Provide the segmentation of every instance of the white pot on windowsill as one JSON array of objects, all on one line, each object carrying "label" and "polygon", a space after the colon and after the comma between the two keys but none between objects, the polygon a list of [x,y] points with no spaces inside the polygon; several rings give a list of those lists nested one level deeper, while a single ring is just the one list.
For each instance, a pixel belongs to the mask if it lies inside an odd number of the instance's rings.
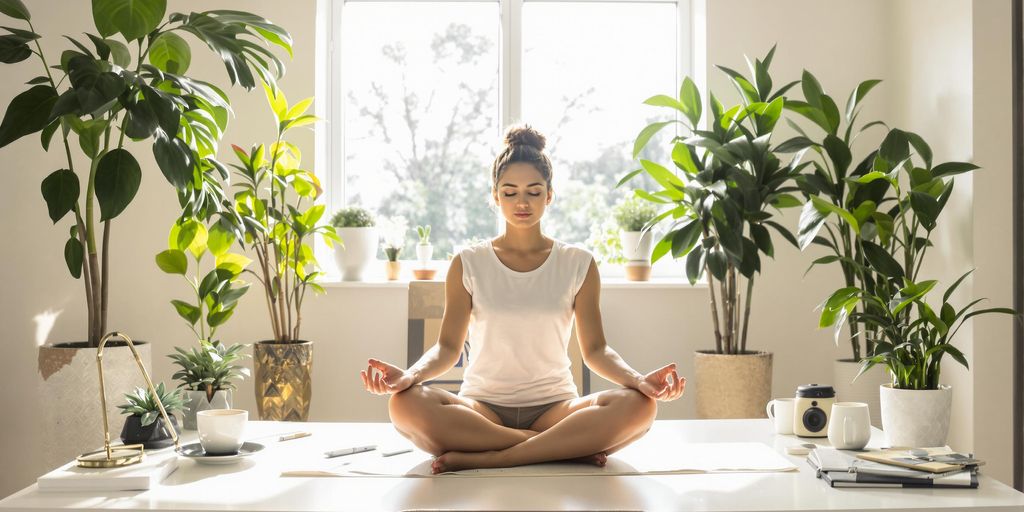
[{"label": "white pot on windowsill", "polygon": [[650,279],[651,268],[652,236],[650,231],[645,232],[637,231],[621,231],[620,236],[620,242],[622,246],[623,257],[629,261],[624,266],[626,279],[633,281],[646,281]]},{"label": "white pot on windowsill", "polygon": [[376,227],[344,227],[335,229],[343,243],[335,245],[334,250],[335,261],[341,276],[342,281],[362,281],[364,271],[370,262],[375,260],[378,244],[378,232]]},{"label": "white pot on windowsill", "polygon": [[427,263],[432,259],[433,250],[433,246],[430,244],[424,244],[420,243],[422,244],[417,244],[416,249],[417,259],[421,264],[421,268],[425,268]]}]

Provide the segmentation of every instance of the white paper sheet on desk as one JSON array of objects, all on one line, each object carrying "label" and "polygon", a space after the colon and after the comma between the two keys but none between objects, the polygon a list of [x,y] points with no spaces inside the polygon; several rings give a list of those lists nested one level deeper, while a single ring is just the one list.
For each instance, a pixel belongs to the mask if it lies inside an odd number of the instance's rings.
[{"label": "white paper sheet on desk", "polygon": [[767,445],[760,443],[681,443],[670,446],[659,445],[655,443],[636,443],[609,457],[607,466],[599,467],[585,464],[560,462],[505,468],[466,470],[438,475],[431,475],[431,457],[420,450],[392,457],[381,457],[379,453],[366,452],[346,461],[332,459],[313,463],[303,468],[288,469],[282,472],[282,477],[425,477],[440,476],[495,477],[509,476],[520,477],[557,476],[618,475],[708,473],[733,472],[776,472],[797,471],[795,466]]}]

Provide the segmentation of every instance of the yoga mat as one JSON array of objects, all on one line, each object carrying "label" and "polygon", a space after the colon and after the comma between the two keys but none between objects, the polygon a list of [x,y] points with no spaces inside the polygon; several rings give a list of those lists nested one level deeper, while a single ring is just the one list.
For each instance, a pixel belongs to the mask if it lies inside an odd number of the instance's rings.
[{"label": "yoga mat", "polygon": [[610,456],[606,465],[602,467],[579,463],[558,462],[503,468],[465,470],[437,475],[431,475],[432,456],[418,450],[390,457],[382,457],[379,452],[368,452],[345,457],[349,460],[330,459],[314,461],[282,471],[281,477],[420,477],[456,476],[461,477],[523,477],[612,475],[659,475],[668,474],[750,472],[779,472],[796,471],[797,467],[770,447],[761,443],[684,443],[643,439]]}]

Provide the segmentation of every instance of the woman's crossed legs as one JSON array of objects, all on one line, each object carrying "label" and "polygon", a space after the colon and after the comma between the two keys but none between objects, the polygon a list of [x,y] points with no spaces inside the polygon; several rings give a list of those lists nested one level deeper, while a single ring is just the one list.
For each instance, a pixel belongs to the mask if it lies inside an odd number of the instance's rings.
[{"label": "woman's crossed legs", "polygon": [[512,466],[552,461],[577,459],[603,466],[606,454],[611,454],[638,439],[649,429],[657,413],[656,401],[633,389],[619,389],[600,392],[556,404],[538,418],[527,431],[502,426],[497,415],[486,406],[474,400],[458,396],[443,390],[417,385],[392,396],[389,403],[390,416],[397,430],[420,448],[438,457],[433,464],[434,472],[442,472],[462,469]]}]

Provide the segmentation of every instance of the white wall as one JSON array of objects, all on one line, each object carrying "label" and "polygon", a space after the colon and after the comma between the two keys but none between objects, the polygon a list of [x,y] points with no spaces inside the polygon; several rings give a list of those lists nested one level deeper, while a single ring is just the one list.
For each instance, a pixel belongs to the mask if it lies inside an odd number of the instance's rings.
[{"label": "white wall", "polygon": [[[943,130],[930,118],[913,117],[926,108],[951,112],[955,123],[974,118],[974,159],[993,172],[974,182],[973,195],[1005,193],[1009,166],[1008,110],[998,111],[1001,99],[1009,97],[1008,85],[979,85],[980,77],[1008,71],[1009,33],[977,29],[1008,20],[1008,2],[975,3],[973,36],[954,17],[966,13],[967,0],[942,2],[956,13],[939,18],[940,25],[954,30],[946,42],[936,40],[948,33],[922,28],[923,2],[874,0],[854,2],[715,0],[707,6],[708,63],[745,69],[741,55],[760,56],[776,41],[779,45],[773,69],[777,79],[798,78],[802,68],[812,69],[826,88],[842,98],[862,78],[888,79],[873,94],[864,118],[899,119],[907,128],[935,136],[936,154],[965,159],[972,153],[954,142],[972,138],[970,128]],[[0,411],[0,451],[7,460],[30,461],[39,444],[37,416],[31,404],[43,399],[36,391],[36,315],[46,312],[60,313],[43,342],[83,339],[84,311],[81,283],[68,278],[61,254],[67,226],[51,227],[38,189],[43,176],[62,165],[60,151],[43,154],[32,136],[0,151],[8,182],[0,190],[0,203],[8,220],[0,225],[0,238],[7,243],[0,278],[7,288],[0,299],[0,325],[5,326],[5,355],[0,361]],[[387,418],[384,400],[360,392],[357,373],[368,355],[404,363],[407,302],[403,288],[329,288],[327,296],[314,298],[305,309],[305,336],[317,342],[312,419],[324,421],[382,421]],[[190,333],[166,302],[184,294],[184,284],[156,269],[151,258],[164,247],[167,229],[177,212],[173,193],[150,159],[142,157],[145,178],[137,199],[115,227],[110,326],[153,342],[155,378],[168,380],[173,368],[163,356],[174,346],[192,343]],[[816,330],[815,305],[837,285],[838,273],[830,268],[801,277],[814,254],[802,254],[778,240],[776,261],[767,262],[753,299],[751,347],[775,352],[774,395],[790,395],[798,384],[830,380],[832,359],[847,356],[849,348],[833,346],[830,332]],[[705,289],[605,289],[602,302],[609,341],[639,370],[648,370],[671,360],[679,363],[684,374],[692,374],[691,351],[712,346]],[[954,378],[957,387],[973,385],[973,396],[957,397],[955,416],[985,418],[956,423],[953,439],[974,439],[977,452],[992,462],[985,472],[1009,482],[1008,453],[1000,444],[1008,441],[1009,415],[998,402],[987,402],[1009,383],[1007,348],[986,342],[973,351],[974,365],[971,374]],[[987,248],[1004,249],[1005,230],[989,234],[988,228],[1008,214],[1009,196],[985,195],[973,210],[974,252],[967,248],[972,223],[968,196],[944,243],[954,259],[979,266],[973,293],[1007,305],[998,292],[1008,287],[1009,256],[991,256]],[[264,15],[289,29],[296,39],[295,55],[282,86],[292,101],[314,93],[313,1],[292,2],[283,10],[278,2],[261,0],[246,2],[244,8]],[[44,50],[53,60],[65,44],[58,36],[90,30],[88,1],[32,0],[36,30],[45,35]],[[942,79],[946,60],[929,47],[937,43],[960,64],[972,62],[963,49],[975,38],[973,114],[963,109],[971,88],[956,80],[939,81],[910,109],[901,64],[913,60],[915,73]],[[261,92],[247,93],[236,87],[230,90],[236,115],[224,141],[245,146],[271,137],[270,117]],[[226,341],[251,342],[269,337],[265,308],[254,289],[222,334]],[[38,63],[31,61],[6,67],[0,85],[0,106],[25,88],[22,82],[38,73]],[[27,485],[44,469],[30,464],[0,472],[0,497]],[[192,73],[226,85],[223,67],[196,43]],[[692,418],[694,405],[685,398],[661,408],[660,418]],[[176,11],[238,7],[237,2],[170,1]],[[717,70],[707,69],[710,86],[728,100],[736,98]],[[296,139],[312,167],[312,133]],[[254,409],[250,383],[239,394],[239,406]],[[1009,339],[1000,323],[987,335],[995,339]],[[893,35],[901,31],[915,33],[907,39]],[[978,52],[995,55],[982,63]],[[795,214],[784,223],[795,227]],[[49,15],[59,5],[61,17]]]}]

